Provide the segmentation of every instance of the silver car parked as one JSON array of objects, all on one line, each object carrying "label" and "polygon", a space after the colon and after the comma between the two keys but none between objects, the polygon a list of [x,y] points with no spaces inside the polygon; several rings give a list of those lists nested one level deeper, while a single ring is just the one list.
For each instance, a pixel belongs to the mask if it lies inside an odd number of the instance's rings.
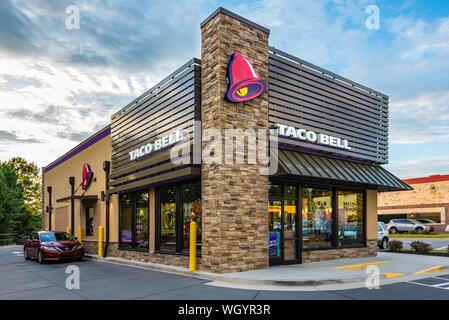
[{"label": "silver car parked", "polygon": [[387,225],[389,232],[393,234],[404,232],[407,232],[413,230],[417,232],[417,233],[421,233],[423,230],[427,230],[432,231],[430,227],[424,224],[423,224],[416,220],[410,219],[392,219]]},{"label": "silver car parked", "polygon": [[387,226],[382,222],[378,222],[378,240],[377,238],[378,247],[381,249],[386,249],[389,241],[389,233],[387,229]]}]

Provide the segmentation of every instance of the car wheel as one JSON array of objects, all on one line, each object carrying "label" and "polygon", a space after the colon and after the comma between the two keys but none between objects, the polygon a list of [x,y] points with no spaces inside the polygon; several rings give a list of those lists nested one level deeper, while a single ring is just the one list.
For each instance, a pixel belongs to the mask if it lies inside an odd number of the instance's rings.
[{"label": "car wheel", "polygon": [[41,251],[39,251],[38,254],[38,260],[39,264],[43,264],[44,263],[44,259],[43,259]]},{"label": "car wheel", "polygon": [[29,260],[32,258],[29,257],[26,249],[24,249],[24,258],[25,260]]},{"label": "car wheel", "polygon": [[381,243],[381,249],[386,249],[388,244],[388,239],[386,238],[384,238]]},{"label": "car wheel", "polygon": [[421,234],[423,230],[423,228],[419,227],[415,229],[418,234]]},{"label": "car wheel", "polygon": [[390,233],[395,234],[399,233],[398,232],[397,228],[393,227],[391,228],[390,229]]}]

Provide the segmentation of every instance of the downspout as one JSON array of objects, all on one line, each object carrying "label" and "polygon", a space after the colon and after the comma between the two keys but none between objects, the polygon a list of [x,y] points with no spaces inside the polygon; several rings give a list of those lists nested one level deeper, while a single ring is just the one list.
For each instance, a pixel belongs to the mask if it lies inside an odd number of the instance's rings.
[{"label": "downspout", "polygon": [[104,250],[103,257],[107,257],[109,243],[110,225],[110,203],[109,184],[110,162],[108,161],[104,161],[103,164],[103,169],[105,172],[105,194],[106,216],[106,241]]},{"label": "downspout", "polygon": [[71,186],[71,231],[71,235],[74,235],[74,196],[75,190],[74,192],[75,177],[69,177],[69,182]]},{"label": "downspout", "polygon": [[52,228],[51,224],[52,212],[52,188],[53,187],[49,186],[47,187],[47,191],[49,195],[49,202],[48,209],[49,217],[49,221],[48,228],[50,232]]}]

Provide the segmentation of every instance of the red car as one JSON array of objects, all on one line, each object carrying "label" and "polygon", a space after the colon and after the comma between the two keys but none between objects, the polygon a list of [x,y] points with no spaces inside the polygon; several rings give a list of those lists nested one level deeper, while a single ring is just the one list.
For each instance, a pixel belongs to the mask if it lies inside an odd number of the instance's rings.
[{"label": "red car", "polygon": [[81,260],[84,256],[84,249],[81,243],[74,237],[70,236],[67,232],[49,231],[42,231],[38,232],[34,232],[24,243],[24,257],[27,261],[35,257],[41,264],[47,261],[55,260],[56,261],[69,259],[72,260]]}]

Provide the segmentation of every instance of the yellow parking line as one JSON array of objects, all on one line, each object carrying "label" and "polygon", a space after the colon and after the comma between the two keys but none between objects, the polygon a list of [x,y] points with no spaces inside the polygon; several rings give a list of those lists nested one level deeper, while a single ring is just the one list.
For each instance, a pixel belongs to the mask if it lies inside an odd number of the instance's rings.
[{"label": "yellow parking line", "polygon": [[416,272],[412,273],[413,275],[417,275],[429,273],[436,272],[440,272],[444,271],[444,267],[440,266],[435,266]]},{"label": "yellow parking line", "polygon": [[384,273],[386,277],[386,279],[388,279],[396,277],[405,276],[405,274],[391,273],[387,272],[385,273]]},{"label": "yellow parking line", "polygon": [[385,261],[381,262],[374,262],[362,264],[347,266],[339,267],[335,267],[335,269],[353,270],[358,270],[367,268],[368,266],[375,265],[380,265],[388,263],[390,263],[390,261]]}]

